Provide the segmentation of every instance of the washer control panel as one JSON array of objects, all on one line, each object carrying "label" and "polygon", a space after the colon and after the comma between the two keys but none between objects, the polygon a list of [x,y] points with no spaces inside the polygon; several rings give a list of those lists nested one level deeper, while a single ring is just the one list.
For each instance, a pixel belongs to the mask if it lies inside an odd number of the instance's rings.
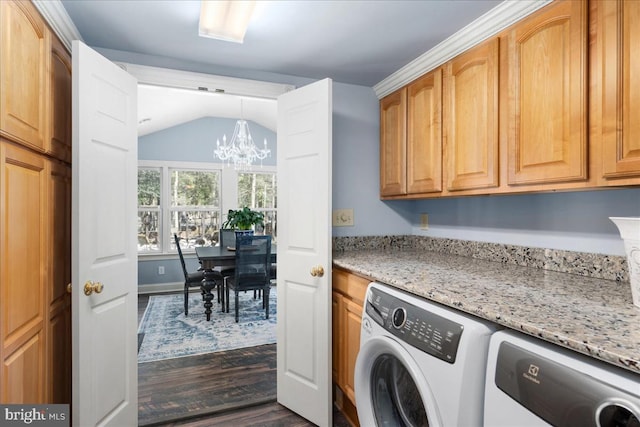
[{"label": "washer control panel", "polygon": [[366,313],[377,323],[390,333],[411,345],[450,364],[455,362],[459,343],[464,329],[463,325],[457,323],[421,308],[374,288],[370,288],[367,294]]}]

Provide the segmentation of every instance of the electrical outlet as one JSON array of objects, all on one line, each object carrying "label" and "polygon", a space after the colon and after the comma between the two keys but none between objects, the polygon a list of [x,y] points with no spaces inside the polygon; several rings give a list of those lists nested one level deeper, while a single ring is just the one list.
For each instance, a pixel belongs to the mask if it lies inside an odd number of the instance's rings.
[{"label": "electrical outlet", "polygon": [[164,275],[165,273],[165,267],[163,266],[158,266],[158,275]]},{"label": "electrical outlet", "polygon": [[337,227],[344,226],[354,226],[354,220],[353,209],[339,209],[333,211],[332,225]]},{"label": "electrical outlet", "polygon": [[422,213],[420,217],[421,222],[421,226],[419,227],[423,230],[427,230],[429,229],[428,220],[428,214],[426,213]]}]

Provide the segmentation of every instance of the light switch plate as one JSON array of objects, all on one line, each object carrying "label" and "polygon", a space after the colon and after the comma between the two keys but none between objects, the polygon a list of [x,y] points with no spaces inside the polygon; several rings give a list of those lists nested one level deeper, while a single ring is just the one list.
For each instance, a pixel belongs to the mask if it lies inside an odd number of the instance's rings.
[{"label": "light switch plate", "polygon": [[333,211],[332,225],[337,227],[344,226],[354,226],[354,220],[353,209],[338,209]]}]

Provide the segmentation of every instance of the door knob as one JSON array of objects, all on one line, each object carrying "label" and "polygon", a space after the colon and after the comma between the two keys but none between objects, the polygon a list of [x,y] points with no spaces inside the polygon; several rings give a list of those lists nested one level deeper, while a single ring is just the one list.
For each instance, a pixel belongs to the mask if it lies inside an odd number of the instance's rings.
[{"label": "door knob", "polygon": [[95,292],[96,293],[98,294],[102,292],[104,285],[100,282],[87,281],[84,286],[84,294],[88,296]]},{"label": "door knob", "polygon": [[70,283],[69,282],[66,288],[67,293],[70,294],[72,293],[72,284]]},{"label": "door knob", "polygon": [[324,274],[324,270],[322,266],[313,266],[310,273],[312,277],[322,277]]}]

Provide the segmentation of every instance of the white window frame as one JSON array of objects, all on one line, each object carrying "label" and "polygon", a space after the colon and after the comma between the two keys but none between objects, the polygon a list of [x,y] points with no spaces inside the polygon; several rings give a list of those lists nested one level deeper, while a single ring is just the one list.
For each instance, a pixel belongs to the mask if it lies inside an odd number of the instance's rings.
[{"label": "white window frame", "polygon": [[[174,258],[177,250],[170,250],[171,240],[169,219],[171,210],[169,188],[170,176],[169,169],[179,169],[209,171],[220,171],[219,189],[220,199],[220,215],[221,225],[226,219],[229,209],[238,209],[238,173],[250,172],[261,173],[275,173],[277,178],[277,167],[255,165],[247,170],[235,170],[233,166],[228,166],[224,163],[145,160],[138,160],[138,167],[153,168],[161,168],[161,202],[159,219],[162,235],[159,251],[138,252],[138,257],[148,259]],[[194,249],[183,249],[184,254],[194,253]]]},{"label": "white window frame", "polygon": [[[252,168],[254,169],[243,171],[238,171],[236,175],[236,184],[235,186],[237,191],[238,185],[237,178],[239,174],[243,173],[252,174],[252,173],[259,174],[268,174],[275,175],[276,183],[276,187],[278,180],[277,171],[274,167],[270,170],[264,168],[260,169]],[[277,217],[277,197],[276,199],[276,207],[272,208],[252,208],[253,210],[266,213],[271,212],[275,212]],[[236,204],[237,202],[238,196],[236,192]],[[277,187],[276,189],[277,193]]]}]

